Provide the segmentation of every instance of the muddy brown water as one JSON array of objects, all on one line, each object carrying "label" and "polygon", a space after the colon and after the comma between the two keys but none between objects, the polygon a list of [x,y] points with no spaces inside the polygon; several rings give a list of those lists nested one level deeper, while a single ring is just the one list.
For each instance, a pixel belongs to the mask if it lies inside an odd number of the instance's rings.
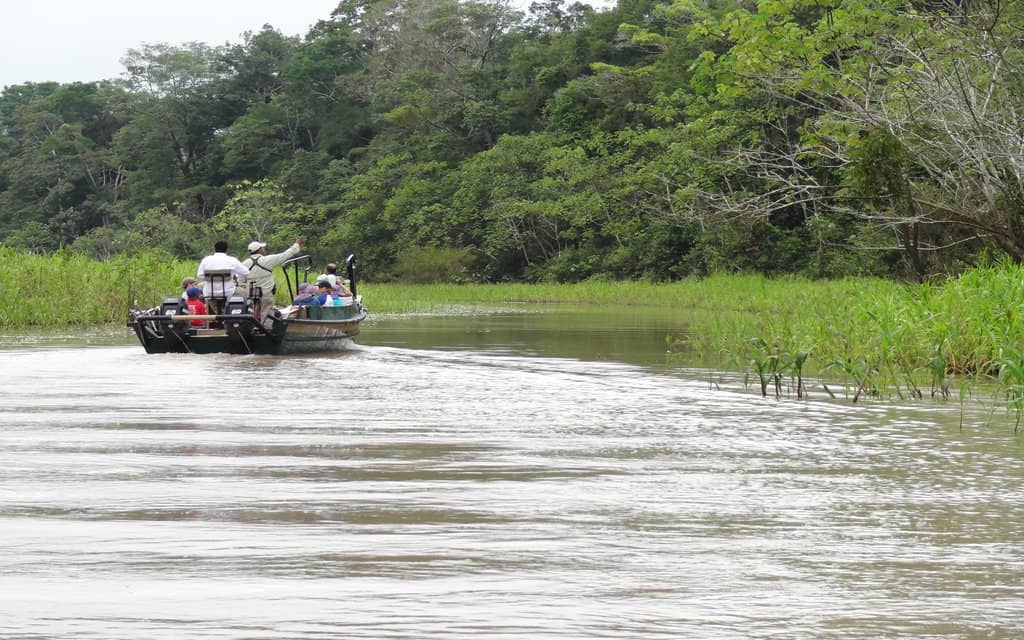
[{"label": "muddy brown water", "polygon": [[1024,638],[1024,445],[1008,423],[970,415],[962,429],[957,403],[847,403],[816,395],[806,401],[766,399],[701,369],[679,369],[664,360],[665,339],[676,321],[673,317],[566,309],[469,315],[375,318],[350,352],[316,357],[148,356],[123,332],[60,335],[6,334],[0,343],[0,638]]}]

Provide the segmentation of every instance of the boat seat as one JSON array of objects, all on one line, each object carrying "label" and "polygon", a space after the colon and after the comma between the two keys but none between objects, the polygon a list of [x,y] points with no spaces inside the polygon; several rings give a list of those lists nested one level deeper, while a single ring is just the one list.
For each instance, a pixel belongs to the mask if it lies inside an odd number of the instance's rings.
[{"label": "boat seat", "polygon": [[233,292],[234,287],[234,272],[230,269],[220,269],[216,270],[205,270],[202,275],[204,279],[209,285],[210,294],[206,296],[206,300],[211,309],[214,314],[218,314],[222,313],[226,305],[229,295],[229,283]]},{"label": "boat seat", "polygon": [[210,284],[210,288],[211,294],[206,297],[225,299],[228,297],[228,285],[234,283],[234,275],[232,269],[223,269],[219,270],[207,270],[203,272],[203,279]]}]

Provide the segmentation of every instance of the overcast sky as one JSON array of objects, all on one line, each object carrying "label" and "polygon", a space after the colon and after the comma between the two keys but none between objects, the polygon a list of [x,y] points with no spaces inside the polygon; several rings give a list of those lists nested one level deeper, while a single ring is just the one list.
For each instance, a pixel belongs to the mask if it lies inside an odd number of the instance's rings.
[{"label": "overcast sky", "polygon": [[[167,42],[173,44],[196,41],[214,45],[240,41],[243,31],[257,31],[268,22],[285,35],[304,35],[312,24],[329,16],[339,0],[0,0],[0,87],[27,82],[84,82],[120,77],[124,69],[119,62],[129,48],[138,48],[141,43]],[[594,0],[591,4],[596,7],[611,6],[613,0]],[[530,4],[530,0],[516,0],[515,4],[523,8]]]}]

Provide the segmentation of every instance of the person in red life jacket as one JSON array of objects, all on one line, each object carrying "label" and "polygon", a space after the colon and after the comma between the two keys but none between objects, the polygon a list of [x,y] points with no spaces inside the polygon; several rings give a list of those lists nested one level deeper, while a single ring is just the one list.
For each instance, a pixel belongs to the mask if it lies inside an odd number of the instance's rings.
[{"label": "person in red life jacket", "polygon": [[[202,290],[196,287],[191,287],[186,290],[187,299],[186,303],[188,307],[190,315],[207,315],[207,310],[206,306],[201,297]],[[190,324],[196,327],[204,327],[208,325],[205,320],[192,320]]]}]

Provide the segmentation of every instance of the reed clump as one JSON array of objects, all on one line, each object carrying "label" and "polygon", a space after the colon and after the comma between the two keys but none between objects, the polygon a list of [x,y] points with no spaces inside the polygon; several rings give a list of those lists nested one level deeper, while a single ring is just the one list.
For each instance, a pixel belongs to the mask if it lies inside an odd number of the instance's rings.
[{"label": "reed clump", "polygon": [[1024,411],[1024,267],[1007,263],[981,266],[938,284],[910,285],[870,279],[855,279],[821,282],[787,278],[763,281],[763,286],[753,286],[758,280],[739,279],[737,288],[727,275],[718,284],[727,294],[753,303],[735,314],[724,312],[704,327],[691,326],[692,331],[704,334],[709,353],[717,353],[757,378],[763,390],[778,389],[777,378],[795,372],[798,354],[800,383],[807,374],[845,382],[852,400],[871,395],[893,395],[900,397],[949,396],[951,380],[985,379],[1005,389],[1009,408]]},{"label": "reed clump", "polygon": [[65,250],[48,255],[37,255],[0,247],[0,260],[6,266],[0,272],[0,327],[10,328],[77,326],[91,326],[125,321],[128,308],[136,301],[148,307],[165,295],[174,293],[179,289],[182,276],[194,271],[195,265],[178,260],[159,252],[146,252],[131,256],[118,256],[106,261],[97,261],[77,253]]}]

